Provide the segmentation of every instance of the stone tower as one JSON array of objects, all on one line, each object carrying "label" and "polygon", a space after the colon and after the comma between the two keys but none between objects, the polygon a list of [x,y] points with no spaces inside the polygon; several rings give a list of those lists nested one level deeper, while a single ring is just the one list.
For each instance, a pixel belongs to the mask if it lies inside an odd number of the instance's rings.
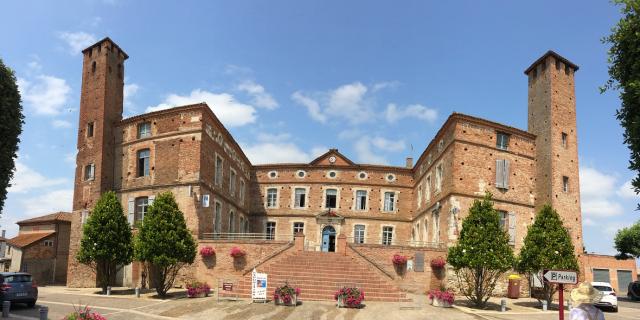
[{"label": "stone tower", "polygon": [[564,224],[569,230],[577,253],[581,254],[583,250],[582,228],[580,202],[579,174],[574,73],[578,70],[578,66],[552,51],[548,51],[524,71],[528,78],[528,131],[537,135],[536,142],[536,178],[535,206],[537,211],[545,204],[550,204],[562,217]]},{"label": "stone tower", "polygon": [[82,51],[83,55],[82,82],[79,117],[76,166],[73,205],[73,212],[71,228],[68,267],[68,274],[67,285],[71,287],[90,286],[95,286],[96,275],[90,268],[77,262],[76,257],[82,236],[82,226],[97,201],[102,193],[113,189],[114,185],[115,142],[116,126],[122,119],[123,106],[124,62],[128,57],[111,39],[106,38]]},{"label": "stone tower", "polygon": [[73,210],[91,209],[102,192],[112,190],[114,185],[114,136],[115,124],[122,120],[123,104],[124,62],[128,57],[111,39],[106,38],[82,51],[83,55],[82,84],[77,146],[78,150],[76,164],[75,184]]}]

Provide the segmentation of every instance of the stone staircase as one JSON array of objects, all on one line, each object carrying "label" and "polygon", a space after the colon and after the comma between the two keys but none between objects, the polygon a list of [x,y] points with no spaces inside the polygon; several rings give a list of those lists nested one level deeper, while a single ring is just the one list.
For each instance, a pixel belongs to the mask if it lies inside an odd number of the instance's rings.
[{"label": "stone staircase", "polygon": [[[276,287],[281,286],[286,282],[293,286],[301,289],[300,300],[333,300],[335,291],[344,286],[355,286],[364,290],[365,296],[365,301],[410,301],[402,291],[396,287],[392,280],[375,268],[368,262],[359,257],[345,255],[333,252],[327,252],[289,251],[266,262],[255,269],[259,272],[268,274],[268,285],[267,296],[270,300]],[[251,298],[251,273],[247,273],[239,284],[239,297]]]}]

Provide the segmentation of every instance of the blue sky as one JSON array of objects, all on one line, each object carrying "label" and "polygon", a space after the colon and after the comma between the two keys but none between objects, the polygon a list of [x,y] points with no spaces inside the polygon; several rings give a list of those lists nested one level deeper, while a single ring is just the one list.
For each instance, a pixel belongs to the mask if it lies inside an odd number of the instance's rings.
[{"label": "blue sky", "polygon": [[627,169],[628,151],[622,143],[622,131],[614,115],[619,102],[616,93],[600,94],[598,88],[607,80],[606,47],[600,41],[619,18],[618,9],[606,1],[493,1],[430,1],[243,1],[143,2],[82,0],[78,1],[26,1],[2,2],[0,9],[5,13],[0,21],[0,57],[15,70],[20,82],[26,116],[16,176],[0,221],[10,237],[17,232],[15,220],[71,207],[82,61],[79,50],[108,35],[130,55],[125,67],[126,96],[125,117],[160,107],[197,101],[208,101],[254,163],[277,161],[304,162],[334,146],[356,162],[402,165],[406,156],[417,158],[450,113],[461,112],[527,129],[527,82],[523,70],[550,48],[581,66],[576,76],[579,147],[585,239],[587,250],[613,254],[612,239],[617,229],[637,221],[640,213],[634,210],[638,199],[627,186],[634,174]]}]

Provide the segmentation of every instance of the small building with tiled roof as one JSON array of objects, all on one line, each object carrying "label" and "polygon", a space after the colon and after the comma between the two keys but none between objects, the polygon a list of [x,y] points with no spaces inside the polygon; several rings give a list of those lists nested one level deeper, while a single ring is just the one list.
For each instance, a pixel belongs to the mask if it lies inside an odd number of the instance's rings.
[{"label": "small building with tiled roof", "polygon": [[36,282],[42,284],[66,284],[66,279],[70,237],[71,214],[67,212],[56,212],[49,214],[27,219],[17,222],[19,226],[19,232],[17,236],[6,240],[5,261],[5,271],[15,272],[19,271],[31,273]]}]

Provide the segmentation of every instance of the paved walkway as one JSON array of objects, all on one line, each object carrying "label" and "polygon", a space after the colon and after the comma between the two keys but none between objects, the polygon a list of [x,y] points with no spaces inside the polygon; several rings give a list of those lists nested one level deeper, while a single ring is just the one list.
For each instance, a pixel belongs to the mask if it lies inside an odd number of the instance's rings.
[{"label": "paved walkway", "polygon": [[[146,293],[139,299],[131,294],[123,295],[117,288],[113,290],[114,295],[108,297],[96,294],[100,290],[92,289],[73,289],[61,287],[41,287],[38,305],[46,305],[50,308],[49,319],[60,319],[78,307],[88,305],[111,320],[140,319],[213,319],[235,320],[280,319],[356,320],[377,319],[383,320],[418,319],[442,319],[481,320],[482,318],[475,315],[463,313],[453,308],[444,309],[427,305],[424,295],[413,296],[414,302],[399,302],[395,303],[379,302],[367,302],[364,309],[352,309],[336,308],[335,303],[330,301],[318,302],[304,302],[296,307],[276,306],[272,303],[263,304],[255,303],[246,300],[217,302],[215,297],[192,299],[184,298],[183,290],[174,291],[174,298],[165,300],[154,299],[155,292]],[[38,316],[38,308],[33,309],[22,306],[15,306],[11,313],[24,319],[32,319]]]}]

